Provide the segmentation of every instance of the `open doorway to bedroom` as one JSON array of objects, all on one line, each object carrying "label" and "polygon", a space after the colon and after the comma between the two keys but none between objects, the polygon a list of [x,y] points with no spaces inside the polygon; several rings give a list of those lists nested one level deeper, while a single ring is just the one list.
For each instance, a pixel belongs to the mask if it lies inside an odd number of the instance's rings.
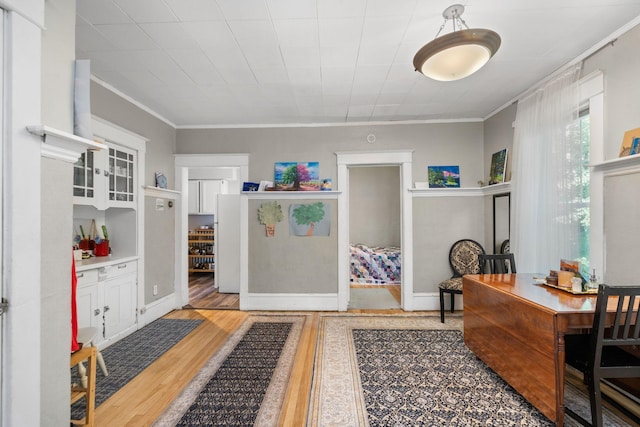
[{"label": "open doorway to bedroom", "polygon": [[401,226],[400,167],[396,165],[359,165],[349,167],[349,254],[350,272],[349,295],[349,310],[366,309],[401,309],[401,266],[402,262],[401,249]]},{"label": "open doorway to bedroom", "polygon": [[350,181],[349,176],[353,167],[360,166],[368,167],[377,166],[394,166],[398,168],[399,174],[399,184],[396,189],[400,202],[400,213],[399,218],[401,239],[400,244],[402,261],[400,290],[401,296],[401,309],[405,311],[413,311],[414,300],[413,287],[413,217],[412,196],[410,190],[412,179],[412,151],[400,150],[388,150],[375,152],[337,152],[337,181],[339,185],[338,206],[338,311],[348,311],[350,302],[350,219]]}]

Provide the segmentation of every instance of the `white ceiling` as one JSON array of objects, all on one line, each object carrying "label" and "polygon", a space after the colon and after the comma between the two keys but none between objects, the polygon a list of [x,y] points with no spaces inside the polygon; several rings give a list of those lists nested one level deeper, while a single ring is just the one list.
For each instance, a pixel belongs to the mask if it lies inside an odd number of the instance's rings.
[{"label": "white ceiling", "polygon": [[91,60],[91,74],[178,127],[272,125],[464,119],[483,119],[562,66],[583,54],[640,15],[640,0],[467,0],[463,17],[470,28],[489,28],[502,36],[502,47],[485,67],[470,77],[454,82],[435,82],[414,71],[412,63],[415,51],[434,38],[443,21],[442,12],[453,0],[77,0],[76,58]]}]

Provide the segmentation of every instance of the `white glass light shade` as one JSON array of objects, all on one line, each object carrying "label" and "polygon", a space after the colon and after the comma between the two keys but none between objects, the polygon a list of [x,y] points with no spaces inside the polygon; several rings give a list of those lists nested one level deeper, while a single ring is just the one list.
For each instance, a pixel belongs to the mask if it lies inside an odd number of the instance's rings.
[{"label": "white glass light shade", "polygon": [[442,81],[451,81],[461,79],[474,73],[484,66],[499,48],[501,40],[498,34],[490,30],[482,29],[469,29],[454,32],[437,38],[426,45],[417,52],[414,58],[414,65],[415,69],[431,79]]}]

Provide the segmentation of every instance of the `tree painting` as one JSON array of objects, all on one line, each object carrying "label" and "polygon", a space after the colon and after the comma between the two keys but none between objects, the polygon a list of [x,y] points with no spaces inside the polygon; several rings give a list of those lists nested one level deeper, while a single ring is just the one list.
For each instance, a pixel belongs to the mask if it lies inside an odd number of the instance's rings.
[{"label": "tree painting", "polygon": [[258,211],[258,216],[260,223],[265,225],[267,237],[273,237],[275,233],[275,224],[283,220],[284,216],[280,204],[276,201],[262,203]]},{"label": "tree painting", "polygon": [[[296,233],[297,235],[314,236],[314,231],[319,235],[329,235],[329,223],[326,210],[327,208],[323,202],[315,202],[317,203],[307,204],[291,205],[291,218],[295,223],[296,225],[308,227],[305,232]],[[321,229],[317,229],[318,225],[323,225]]]},{"label": "tree painting", "polygon": [[277,162],[275,165],[275,174],[274,179],[277,189],[282,190],[307,191],[319,191],[320,187],[319,174],[319,162]]}]

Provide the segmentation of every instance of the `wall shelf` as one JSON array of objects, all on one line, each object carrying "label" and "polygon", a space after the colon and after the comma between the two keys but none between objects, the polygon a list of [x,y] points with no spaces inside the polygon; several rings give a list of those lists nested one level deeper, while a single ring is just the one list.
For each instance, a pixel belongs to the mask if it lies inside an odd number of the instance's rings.
[{"label": "wall shelf", "polygon": [[633,155],[622,157],[612,159],[590,165],[594,170],[599,171],[612,171],[640,167],[640,154]]},{"label": "wall shelf", "polygon": [[413,193],[413,197],[472,197],[485,196],[495,194],[507,193],[511,191],[511,182],[507,182],[481,187],[441,188],[428,188],[424,189],[418,188],[410,188],[409,191]]},{"label": "wall shelf", "polygon": [[44,125],[32,125],[26,127],[27,131],[33,134],[41,137],[42,142],[41,151],[41,155],[47,157],[68,162],[75,163],[86,150],[101,150],[109,148],[103,141],[94,141]]},{"label": "wall shelf", "polygon": [[341,192],[337,191],[254,191],[252,192],[242,192],[241,194],[245,195],[252,199],[329,199],[337,199]]},{"label": "wall shelf", "polygon": [[181,196],[181,192],[174,190],[168,189],[152,186],[143,186],[145,196],[162,198],[166,198],[176,200]]}]

